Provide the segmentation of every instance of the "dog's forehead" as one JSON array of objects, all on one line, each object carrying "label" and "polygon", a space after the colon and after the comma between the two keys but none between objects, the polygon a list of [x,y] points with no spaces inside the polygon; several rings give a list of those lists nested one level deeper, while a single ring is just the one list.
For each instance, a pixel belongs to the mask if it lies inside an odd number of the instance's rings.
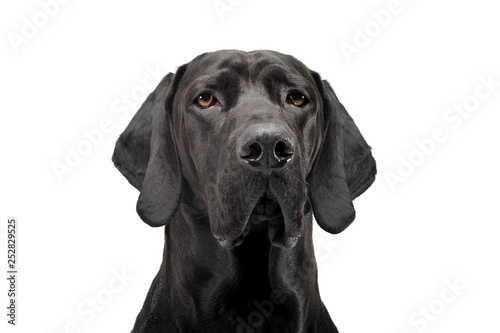
[{"label": "dog's forehead", "polygon": [[233,50],[222,50],[214,52],[202,54],[188,64],[185,76],[191,82],[197,78],[208,76],[216,76],[222,73],[227,73],[234,77],[239,77],[250,80],[259,78],[262,74],[271,68],[275,76],[281,74],[285,75],[300,76],[308,79],[310,76],[310,71],[306,66],[295,58],[291,56],[272,51],[263,50],[248,52]]}]

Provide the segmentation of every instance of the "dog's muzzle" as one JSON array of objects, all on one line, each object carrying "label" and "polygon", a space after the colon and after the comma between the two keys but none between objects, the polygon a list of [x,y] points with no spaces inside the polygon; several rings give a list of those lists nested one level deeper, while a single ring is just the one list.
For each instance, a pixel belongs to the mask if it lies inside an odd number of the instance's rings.
[{"label": "dog's muzzle", "polygon": [[278,178],[281,186],[297,187],[289,182],[290,176],[282,176],[286,173],[290,174],[294,165],[293,161],[296,146],[293,137],[284,126],[276,123],[256,123],[246,127],[236,141],[236,158],[242,166],[242,172],[253,172],[264,176],[266,183],[265,190],[256,204],[248,219],[243,233],[234,239],[218,237],[219,244],[227,249],[240,245],[253,226],[258,225],[267,225],[269,239],[273,245],[288,248],[294,247],[301,235],[296,232],[288,234],[285,225],[286,210],[290,207],[282,207],[279,202],[284,202],[283,197],[295,192],[291,190],[276,194],[276,182]]}]

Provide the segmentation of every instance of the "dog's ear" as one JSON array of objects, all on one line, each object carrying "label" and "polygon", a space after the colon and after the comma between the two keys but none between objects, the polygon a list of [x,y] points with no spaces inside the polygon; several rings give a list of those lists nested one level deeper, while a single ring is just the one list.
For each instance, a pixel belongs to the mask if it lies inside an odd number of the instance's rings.
[{"label": "dog's ear", "polygon": [[170,221],[177,209],[181,195],[182,179],[179,159],[174,138],[172,126],[172,105],[177,85],[185,70],[185,66],[181,66],[175,74],[169,73],[148,97],[117,141],[112,159],[115,165],[131,184],[141,192],[137,204],[137,211],[142,220],[151,226],[162,226]]},{"label": "dog's ear", "polygon": [[308,178],[310,194],[314,215],[321,228],[330,233],[339,233],[349,226],[356,216],[352,201],[369,187],[375,179],[376,171],[376,164],[370,148],[352,119],[338,99],[333,90],[327,81],[322,81],[317,73],[312,73],[321,94],[325,128],[324,132],[323,141]]}]

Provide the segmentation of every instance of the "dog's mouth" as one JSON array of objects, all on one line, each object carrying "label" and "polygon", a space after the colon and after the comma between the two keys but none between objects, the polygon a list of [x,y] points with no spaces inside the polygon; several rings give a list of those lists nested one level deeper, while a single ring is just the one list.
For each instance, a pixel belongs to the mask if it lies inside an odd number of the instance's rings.
[{"label": "dog's mouth", "polygon": [[281,208],[276,198],[272,194],[268,188],[266,190],[257,203],[253,210],[250,218],[254,218],[260,221],[267,220],[279,216],[283,216]]},{"label": "dog's mouth", "polygon": [[267,188],[256,204],[248,220],[243,233],[237,238],[233,240],[223,238],[218,240],[223,247],[230,248],[240,245],[248,234],[252,232],[263,232],[267,227],[267,236],[272,245],[280,247],[289,248],[294,247],[299,239],[300,235],[287,235],[285,225],[285,220],[283,211],[277,199],[268,188]]}]

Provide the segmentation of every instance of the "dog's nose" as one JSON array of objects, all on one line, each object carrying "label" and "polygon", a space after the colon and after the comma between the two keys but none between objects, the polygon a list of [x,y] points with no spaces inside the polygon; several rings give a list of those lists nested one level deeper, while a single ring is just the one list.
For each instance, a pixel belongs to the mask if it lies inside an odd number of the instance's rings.
[{"label": "dog's nose", "polygon": [[294,143],[292,138],[286,128],[281,125],[273,123],[262,123],[250,125],[246,128],[238,139],[237,143],[238,153],[240,160],[247,163],[255,169],[265,170],[278,169],[284,167],[293,156],[294,152]]}]

